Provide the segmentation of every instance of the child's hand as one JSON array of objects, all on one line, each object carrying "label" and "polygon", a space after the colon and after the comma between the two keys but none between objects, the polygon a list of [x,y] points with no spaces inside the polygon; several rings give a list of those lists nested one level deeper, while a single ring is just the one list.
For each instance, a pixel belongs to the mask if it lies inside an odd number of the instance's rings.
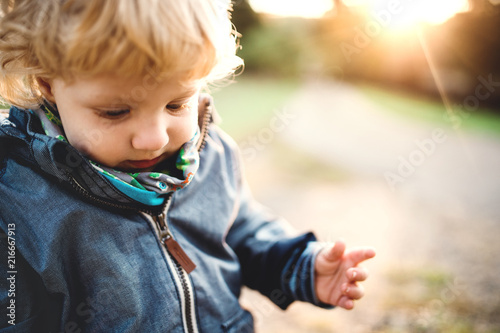
[{"label": "child's hand", "polygon": [[368,274],[367,270],[357,265],[363,261],[374,257],[375,253],[374,249],[366,247],[346,250],[345,242],[339,241],[332,247],[325,247],[317,256],[315,262],[315,277],[316,295],[321,302],[351,310],[354,306],[354,300],[360,299],[364,294],[363,288],[356,282],[363,281],[367,278]]}]

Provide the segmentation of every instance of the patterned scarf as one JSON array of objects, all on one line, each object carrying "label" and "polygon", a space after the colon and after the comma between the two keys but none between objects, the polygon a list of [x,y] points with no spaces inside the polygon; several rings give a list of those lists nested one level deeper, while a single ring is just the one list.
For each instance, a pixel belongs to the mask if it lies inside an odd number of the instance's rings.
[{"label": "patterned scarf", "polygon": [[[163,203],[166,194],[183,188],[190,183],[199,166],[199,153],[196,146],[200,136],[199,127],[194,136],[182,146],[178,154],[175,165],[175,170],[161,170],[149,172],[143,172],[131,173],[119,171],[99,164],[89,159],[92,166],[103,175],[111,181],[116,187],[129,196],[140,202],[151,205],[157,205]],[[46,135],[56,138],[61,141],[68,142],[64,134],[61,121],[55,106],[46,103],[36,110],[32,110],[40,119]]]}]

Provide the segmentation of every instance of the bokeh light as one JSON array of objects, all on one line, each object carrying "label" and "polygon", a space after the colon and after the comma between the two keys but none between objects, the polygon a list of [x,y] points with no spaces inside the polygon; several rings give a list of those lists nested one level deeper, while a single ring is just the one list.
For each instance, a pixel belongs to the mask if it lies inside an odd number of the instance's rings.
[{"label": "bokeh light", "polygon": [[[397,8],[398,14],[394,16],[389,27],[405,29],[415,26],[416,24],[424,22],[432,24],[439,24],[444,22],[458,13],[469,9],[469,4],[468,0],[442,0],[438,2],[431,0],[421,0],[417,1],[405,0],[400,1],[390,0],[345,0],[342,2],[348,6],[364,7],[370,12],[375,14],[381,11],[386,11],[392,7]],[[292,16],[305,17],[309,18],[322,16],[333,7],[333,1],[329,0],[312,0],[305,2],[292,2],[285,0],[276,0],[272,1],[262,0],[251,0],[249,4],[258,12],[281,16]]]},{"label": "bokeh light", "polygon": [[310,18],[315,17],[319,17],[332,8],[332,0],[312,0],[305,2],[300,1],[278,0],[268,1],[270,0],[249,0],[250,4],[255,11],[280,16],[294,16]]},{"label": "bokeh light", "polygon": [[469,4],[468,0],[442,0],[437,2],[432,0],[421,0],[417,1],[405,0],[401,1],[387,0],[345,0],[346,5],[365,6],[370,12],[375,13],[382,11],[388,11],[393,7],[397,14],[393,16],[389,26],[393,28],[402,29],[410,28],[420,23],[438,24],[443,23],[458,13],[469,10]]}]

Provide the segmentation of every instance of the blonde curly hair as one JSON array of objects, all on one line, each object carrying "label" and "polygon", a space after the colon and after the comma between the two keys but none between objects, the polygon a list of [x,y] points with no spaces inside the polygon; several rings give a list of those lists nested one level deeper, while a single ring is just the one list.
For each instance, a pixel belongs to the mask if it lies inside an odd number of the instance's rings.
[{"label": "blonde curly hair", "polygon": [[55,78],[70,80],[78,76],[91,76],[99,74],[113,74],[129,77],[154,73],[162,77],[181,72],[187,74],[188,79],[202,79],[209,83],[232,74],[244,62],[235,54],[238,47],[237,34],[229,18],[230,0],[27,0],[1,0],[0,37],[0,95],[7,103],[29,109],[39,104],[43,99],[36,79],[49,80]]}]

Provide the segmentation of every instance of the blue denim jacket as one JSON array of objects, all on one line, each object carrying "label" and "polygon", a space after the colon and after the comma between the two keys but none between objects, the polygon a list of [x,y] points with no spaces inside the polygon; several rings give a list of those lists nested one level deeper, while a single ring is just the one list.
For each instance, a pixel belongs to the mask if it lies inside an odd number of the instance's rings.
[{"label": "blue denim jacket", "polygon": [[[293,236],[286,233],[281,221],[253,200],[241,173],[239,153],[234,142],[210,121],[210,103],[206,101],[199,104],[205,140],[200,152],[200,168],[189,186],[173,194],[165,206],[148,206],[135,201],[121,192],[91,166],[85,157],[68,144],[44,135],[39,119],[29,111],[11,108],[8,120],[4,120],[0,129],[0,245],[2,256],[0,263],[0,332],[253,332],[252,314],[240,307],[238,300],[242,284],[258,290],[284,310],[294,300],[308,301],[320,305],[315,298],[313,282],[313,263],[317,248],[314,236],[310,234]],[[197,267],[189,275],[172,253],[178,250],[164,246],[165,227]]]}]

